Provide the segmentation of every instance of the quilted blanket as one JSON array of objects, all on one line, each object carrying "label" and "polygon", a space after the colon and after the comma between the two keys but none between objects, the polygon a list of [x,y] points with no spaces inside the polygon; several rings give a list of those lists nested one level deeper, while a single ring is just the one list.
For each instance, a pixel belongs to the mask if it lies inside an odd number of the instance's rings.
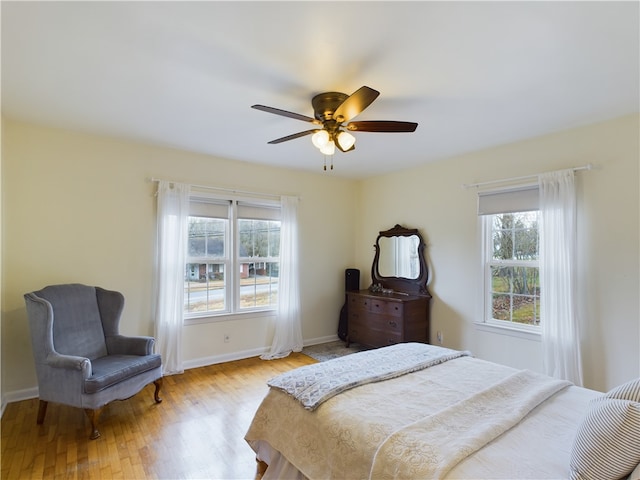
[{"label": "quilted blanket", "polygon": [[499,382],[465,399],[393,433],[380,446],[374,458],[370,479],[444,478],[455,465],[520,422],[529,412],[549,397],[570,384],[569,382],[550,378],[527,370],[519,371]]},{"label": "quilted blanket", "polygon": [[[462,461],[463,456],[474,449],[495,435],[500,438],[519,427],[511,428],[501,435],[497,432],[529,416],[525,413],[539,402],[548,403],[543,399],[564,386],[564,382],[544,381],[538,386],[534,375],[466,355],[449,361],[383,382],[374,382],[350,389],[328,400],[311,412],[292,396],[279,388],[271,388],[258,410],[245,437],[255,451],[264,443],[279,452],[306,477],[312,479],[430,478],[447,477],[446,471],[460,473],[461,464],[467,463],[474,453]],[[500,478],[562,478],[564,460],[545,471],[546,465],[538,465],[534,457],[522,467],[537,474],[526,476],[520,469],[522,456]],[[426,459],[432,462],[424,467],[432,470],[433,476],[416,476],[406,473]],[[489,463],[481,476],[466,472],[462,478],[498,478],[496,467]],[[544,446],[526,444],[530,436],[526,435],[515,442],[534,452],[545,452]],[[538,418],[537,428],[543,430],[553,438],[564,435],[557,431],[557,425],[543,429],[538,424],[544,419]],[[498,459],[503,462],[509,454],[501,450]],[[573,439],[573,430],[566,441],[570,450]],[[490,458],[492,462],[497,458],[495,453]],[[569,458],[566,452],[560,458]],[[268,457],[260,457],[269,463]]]},{"label": "quilted blanket", "polygon": [[308,410],[314,410],[325,401],[340,393],[355,387],[394,378],[414,372],[457,358],[470,355],[469,351],[461,351],[420,343],[402,343],[387,347],[357,353],[328,361],[299,368],[271,379],[268,383],[269,387],[277,388],[293,396]]}]

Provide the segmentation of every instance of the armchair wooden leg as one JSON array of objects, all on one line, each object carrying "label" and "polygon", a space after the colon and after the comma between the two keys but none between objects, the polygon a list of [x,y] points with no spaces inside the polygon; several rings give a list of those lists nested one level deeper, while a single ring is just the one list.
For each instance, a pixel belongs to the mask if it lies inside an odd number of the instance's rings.
[{"label": "armchair wooden leg", "polygon": [[163,378],[161,377],[153,382],[155,386],[154,398],[156,403],[160,403],[163,401],[162,400],[159,395],[160,390],[163,384]]},{"label": "armchair wooden leg", "polygon": [[98,420],[100,415],[102,411],[102,408],[93,410],[91,409],[84,409],[85,412],[90,421],[91,425],[91,434],[89,438],[90,440],[94,440],[100,437],[101,435],[97,427]]},{"label": "armchair wooden leg", "polygon": [[39,425],[43,424],[47,409],[48,403],[48,402],[43,400],[39,400],[39,405],[37,417],[37,424]]},{"label": "armchair wooden leg", "polygon": [[261,480],[264,475],[268,467],[268,465],[263,461],[256,459],[257,464],[256,475],[256,480]]}]

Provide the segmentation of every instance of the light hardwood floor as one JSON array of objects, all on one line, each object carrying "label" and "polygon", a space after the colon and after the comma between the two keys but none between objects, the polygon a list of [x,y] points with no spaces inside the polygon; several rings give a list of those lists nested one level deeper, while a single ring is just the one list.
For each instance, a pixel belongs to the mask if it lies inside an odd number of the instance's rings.
[{"label": "light hardwood floor", "polygon": [[102,412],[98,426],[102,436],[96,440],[89,440],[89,424],[83,410],[50,403],[43,426],[36,425],[38,400],[34,399],[8,404],[1,421],[1,479],[148,479],[256,479],[255,454],[243,439],[256,410],[267,391],[266,381],[275,375],[317,361],[305,355],[295,353],[286,358],[269,362],[254,358],[188,370],[184,374],[165,377],[161,395],[163,402],[155,405],[152,384],[130,399],[111,403]]}]

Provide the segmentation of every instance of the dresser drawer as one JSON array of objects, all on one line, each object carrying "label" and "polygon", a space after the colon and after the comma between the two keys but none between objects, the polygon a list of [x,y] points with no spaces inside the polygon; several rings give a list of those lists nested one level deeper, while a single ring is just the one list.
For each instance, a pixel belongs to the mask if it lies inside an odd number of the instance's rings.
[{"label": "dresser drawer", "polygon": [[396,334],[401,335],[403,328],[403,318],[389,317],[388,315],[376,314],[371,313],[366,319],[363,323],[370,328],[384,332],[388,332]]},{"label": "dresser drawer", "polygon": [[369,313],[370,312],[352,312],[350,311],[348,315],[348,325],[361,326],[367,328],[383,331],[396,332],[401,333],[404,329],[404,320],[401,318],[390,317],[385,315]]},{"label": "dresser drawer", "polygon": [[393,334],[389,332],[380,332],[373,330],[370,332],[371,338],[368,343],[381,346],[392,345],[402,342],[402,338],[400,334]]},{"label": "dresser drawer", "polygon": [[356,342],[367,345],[378,346],[390,345],[402,342],[402,336],[400,332],[393,332],[380,330],[371,328],[362,324],[357,323],[355,324],[349,324],[348,331],[349,338]]},{"label": "dresser drawer", "polygon": [[366,324],[365,320],[369,317],[368,316],[367,312],[362,311],[358,310],[354,311],[351,309],[349,309],[348,314],[348,323],[349,325],[359,323],[357,324],[362,323],[362,325],[366,325]]},{"label": "dresser drawer", "polygon": [[390,301],[386,301],[383,299],[372,299],[370,302],[370,311],[377,314],[388,315],[396,317],[403,317],[403,304],[399,302]]},{"label": "dresser drawer", "polygon": [[369,311],[370,309],[371,299],[367,297],[360,296],[354,295],[349,295],[348,298],[349,299],[348,306],[348,311]]}]

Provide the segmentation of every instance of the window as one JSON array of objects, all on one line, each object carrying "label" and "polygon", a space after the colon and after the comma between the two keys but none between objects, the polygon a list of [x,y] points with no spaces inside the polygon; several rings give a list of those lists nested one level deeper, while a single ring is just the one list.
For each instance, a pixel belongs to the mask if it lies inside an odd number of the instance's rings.
[{"label": "window", "polygon": [[213,197],[198,196],[191,198],[188,225],[187,257],[184,282],[185,294],[185,317],[189,318],[274,309],[277,305],[279,269],[280,218],[280,204],[258,203],[236,199],[227,200]]},{"label": "window", "polygon": [[510,190],[480,194],[479,207],[483,229],[483,243],[485,323],[524,329],[538,329],[540,320],[539,241],[539,218],[537,188],[529,188]]},{"label": "window", "polygon": [[486,216],[484,221],[491,224],[487,230],[491,238],[487,242],[491,251],[487,252],[486,279],[491,308],[490,319],[495,321],[508,322],[530,325],[540,325],[540,293],[538,259],[538,211],[498,214]]}]

